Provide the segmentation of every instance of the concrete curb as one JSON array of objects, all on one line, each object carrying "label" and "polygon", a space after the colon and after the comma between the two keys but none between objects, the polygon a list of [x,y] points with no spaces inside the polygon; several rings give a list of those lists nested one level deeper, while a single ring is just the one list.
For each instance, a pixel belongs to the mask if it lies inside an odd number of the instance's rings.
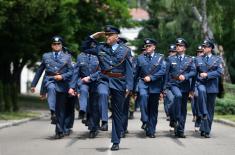
[{"label": "concrete curb", "polygon": [[214,122],[220,123],[226,125],[233,127],[235,127],[235,122],[229,120],[223,119],[214,119]]},{"label": "concrete curb", "polygon": [[7,127],[16,126],[21,124],[26,123],[30,121],[37,120],[45,117],[49,115],[47,114],[40,114],[42,115],[31,118],[27,118],[19,120],[13,120],[8,122],[0,123],[0,129],[7,128]]}]

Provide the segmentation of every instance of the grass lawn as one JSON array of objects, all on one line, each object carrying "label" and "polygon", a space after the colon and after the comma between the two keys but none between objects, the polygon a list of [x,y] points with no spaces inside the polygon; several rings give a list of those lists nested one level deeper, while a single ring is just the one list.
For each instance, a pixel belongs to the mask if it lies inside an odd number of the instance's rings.
[{"label": "grass lawn", "polygon": [[235,122],[235,115],[217,115],[216,113],[215,118],[218,119],[224,119],[229,120]]},{"label": "grass lawn", "polygon": [[26,118],[30,118],[35,117],[40,115],[40,113],[38,112],[33,112],[30,110],[41,110],[48,109],[48,106],[46,101],[41,101],[39,97],[35,96],[19,95],[18,99],[19,103],[18,103],[20,108],[19,112],[1,112],[0,115],[0,120],[17,120]]},{"label": "grass lawn", "polygon": [[20,111],[18,112],[4,112],[0,113],[0,120],[18,120],[26,118],[32,118],[40,115],[40,113],[36,112]]},{"label": "grass lawn", "polygon": [[38,96],[33,96],[23,95],[19,95],[19,105],[20,109],[24,110],[27,109],[33,110],[36,109],[38,110],[43,109],[48,109],[48,105],[46,100],[42,101]]}]

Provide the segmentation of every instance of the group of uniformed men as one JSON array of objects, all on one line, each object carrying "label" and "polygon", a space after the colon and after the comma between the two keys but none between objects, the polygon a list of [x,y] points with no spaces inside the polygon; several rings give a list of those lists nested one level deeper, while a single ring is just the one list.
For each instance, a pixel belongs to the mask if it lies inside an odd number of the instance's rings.
[{"label": "group of uniformed men", "polygon": [[[120,139],[127,133],[128,117],[128,111],[131,96],[135,96],[136,101],[140,106],[142,124],[141,128],[145,130],[146,136],[151,138],[155,138],[156,126],[157,124],[159,100],[162,93],[164,97],[164,107],[170,122],[170,127],[174,128],[174,133],[177,138],[185,138],[184,134],[187,111],[187,101],[190,96],[192,100],[196,117],[195,127],[200,128],[200,133],[202,137],[209,138],[213,119],[215,102],[216,96],[218,92],[218,81],[223,73],[222,62],[220,57],[212,54],[214,46],[213,42],[207,39],[197,48],[197,57],[192,57],[185,54],[188,44],[184,38],[177,38],[174,44],[170,45],[169,50],[169,57],[165,57],[157,51],[157,42],[153,39],[147,37],[144,41],[144,47],[141,54],[136,57],[132,57],[130,48],[125,45],[125,41],[119,37],[120,30],[113,26],[107,25],[104,32],[97,32],[87,37],[82,44],[82,53],[78,55],[76,63],[72,64],[71,55],[63,47],[63,39],[59,36],[53,36],[51,44],[52,51],[43,55],[41,64],[32,82],[32,92],[34,92],[37,82],[45,69],[45,74],[42,85],[41,94],[43,98],[47,97],[49,108],[51,112],[51,123],[56,125],[55,138],[58,139],[70,134],[72,130],[74,117],[74,104],[79,103],[80,107],[80,115],[88,117],[83,120],[90,131],[89,137],[94,139],[97,135],[99,130],[108,131],[108,109],[110,101],[112,115],[112,131],[111,142],[113,143],[111,150],[119,150]],[[105,43],[98,42],[97,39],[103,37],[107,38]]]}]

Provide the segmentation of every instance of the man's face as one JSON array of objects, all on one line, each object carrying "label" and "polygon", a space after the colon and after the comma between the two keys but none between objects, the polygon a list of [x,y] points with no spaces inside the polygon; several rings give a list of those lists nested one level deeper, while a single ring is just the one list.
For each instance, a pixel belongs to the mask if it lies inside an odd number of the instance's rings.
[{"label": "man's face", "polygon": [[112,33],[106,33],[105,35],[106,39],[106,43],[110,45],[112,45],[118,41],[118,34]]},{"label": "man's face", "polygon": [[62,50],[62,44],[60,43],[52,43],[51,47],[53,51],[58,52]]},{"label": "man's face", "polygon": [[197,51],[197,56],[203,56],[204,54],[204,52],[202,51]]},{"label": "man's face", "polygon": [[206,55],[210,53],[211,53],[212,48],[207,46],[202,46],[202,48],[205,55],[206,53]]},{"label": "man's face", "polygon": [[146,53],[150,53],[154,52],[154,51],[156,48],[157,47],[153,44],[149,44],[145,45],[145,47],[146,50],[145,51]]},{"label": "man's face", "polygon": [[176,46],[176,50],[178,54],[183,54],[185,52],[186,48],[185,46],[181,44],[177,44]]},{"label": "man's face", "polygon": [[172,56],[177,54],[177,52],[175,51],[171,51],[170,53],[169,51],[169,56]]}]

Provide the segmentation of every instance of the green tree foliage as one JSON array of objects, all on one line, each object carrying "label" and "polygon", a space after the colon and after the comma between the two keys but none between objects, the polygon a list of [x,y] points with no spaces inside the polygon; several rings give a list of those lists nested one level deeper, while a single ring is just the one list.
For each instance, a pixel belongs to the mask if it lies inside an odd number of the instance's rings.
[{"label": "green tree foliage", "polygon": [[143,39],[147,37],[155,38],[159,43],[156,47],[162,51],[166,54],[169,44],[174,43],[176,38],[181,37],[185,38],[189,44],[189,47],[187,51],[188,54],[194,55],[196,46],[201,42],[200,24],[195,20],[191,11],[191,7],[190,3],[180,3],[176,1],[170,0],[151,0],[148,4],[148,11],[150,15],[150,20],[144,23],[144,29],[140,33],[138,38],[136,42],[140,48],[141,47],[140,43],[143,44]]},{"label": "green tree foliage", "polygon": [[[119,26],[130,26],[130,17],[128,12],[127,3],[125,0],[117,0],[115,1],[109,0],[36,0],[0,0],[0,46],[1,50],[0,57],[0,65],[2,69],[0,71],[0,80],[4,85],[4,92],[12,90],[13,91],[17,88],[19,93],[20,85],[20,77],[22,69],[25,65],[32,66],[38,61],[43,53],[50,50],[50,40],[52,36],[58,34],[63,36],[65,40],[65,45],[74,51],[78,52],[79,45],[84,38],[90,33],[96,31],[100,31],[107,24],[111,24]],[[6,105],[14,105],[13,110],[17,110],[17,100],[9,100],[8,97],[4,97],[7,103],[10,102],[14,102]],[[17,94],[13,92],[6,92],[5,95],[10,95],[17,96]],[[16,87],[12,85],[16,83]]]},{"label": "green tree foliage", "polygon": [[[143,24],[143,29],[140,33],[138,39],[133,43],[140,48],[143,43],[143,39],[147,37],[152,37],[159,41],[158,48],[165,53],[167,48],[169,44],[173,43],[177,37],[184,37],[189,43],[189,47],[187,53],[191,55],[195,55],[195,50],[197,46],[201,43],[204,38],[201,32],[201,24],[196,20],[192,10],[192,6],[196,6],[200,13],[201,9],[201,0],[194,0],[186,2],[183,0],[150,0],[148,4],[148,11],[150,14],[150,20]],[[235,7],[235,0],[207,0],[207,7],[208,23],[214,34],[215,40],[216,43],[223,46],[227,63],[233,84],[235,81],[235,50],[235,36],[235,20],[234,16],[235,12],[234,5]]]}]

